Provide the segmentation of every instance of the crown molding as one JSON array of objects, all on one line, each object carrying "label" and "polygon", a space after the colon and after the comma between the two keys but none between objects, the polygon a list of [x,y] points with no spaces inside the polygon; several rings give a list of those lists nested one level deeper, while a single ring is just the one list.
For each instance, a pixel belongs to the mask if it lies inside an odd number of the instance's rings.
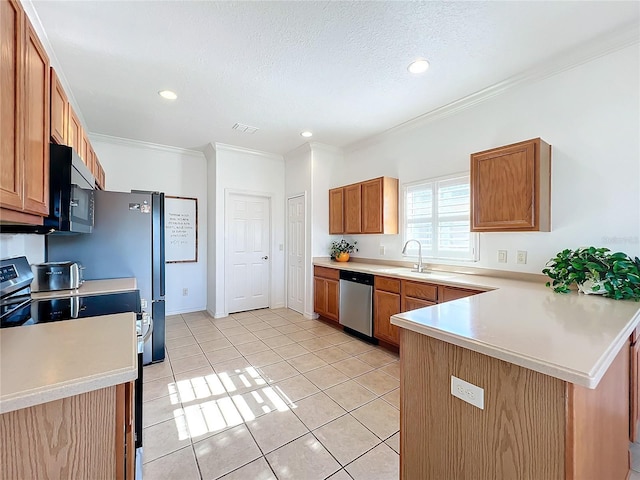
[{"label": "crown molding", "polygon": [[101,142],[137,148],[155,150],[174,154],[194,156],[200,158],[204,158],[204,153],[198,150],[182,148],[136,140],[113,136],[95,133],[89,133],[89,138],[93,141]]},{"label": "crown molding", "polygon": [[479,104],[513,89],[540,81],[622,49],[640,43],[640,27],[635,21],[611,32],[599,36],[586,43],[564,51],[529,69],[490,86],[440,107],[379,133],[345,146],[345,153],[351,153],[379,143],[390,136],[420,127],[430,122],[450,116]]},{"label": "crown molding", "polygon": [[312,151],[315,150],[322,150],[326,152],[338,155],[343,155],[344,151],[342,148],[331,145],[321,143],[317,142],[310,142],[309,144]]},{"label": "crown molding", "polygon": [[214,149],[217,151],[226,151],[239,153],[248,154],[256,156],[260,156],[266,158],[278,160],[283,160],[283,155],[277,154],[256,150],[246,148],[227,144],[219,143],[212,143]]}]

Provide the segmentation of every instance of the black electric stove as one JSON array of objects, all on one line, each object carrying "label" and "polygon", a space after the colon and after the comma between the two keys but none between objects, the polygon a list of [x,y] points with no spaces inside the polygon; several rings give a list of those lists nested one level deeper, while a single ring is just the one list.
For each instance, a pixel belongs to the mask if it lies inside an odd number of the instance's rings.
[{"label": "black electric stove", "polygon": [[138,337],[138,377],[135,382],[135,424],[136,450],[142,447],[142,412],[143,364],[142,351],[144,343],[152,330],[152,323],[147,326],[147,331],[143,332],[143,318],[139,290],[103,294],[77,295],[62,297],[32,299],[29,287],[34,277],[26,257],[16,257],[0,260],[0,328],[21,327],[45,323],[131,312],[136,314]]}]

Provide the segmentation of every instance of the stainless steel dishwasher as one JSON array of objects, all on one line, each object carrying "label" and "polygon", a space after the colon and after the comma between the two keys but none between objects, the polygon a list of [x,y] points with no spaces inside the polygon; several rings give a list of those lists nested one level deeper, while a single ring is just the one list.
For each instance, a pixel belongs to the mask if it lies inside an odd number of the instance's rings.
[{"label": "stainless steel dishwasher", "polygon": [[373,336],[373,322],[372,309],[374,276],[370,274],[340,270],[340,296],[339,323],[345,327],[345,331],[352,333],[364,339],[377,343]]}]

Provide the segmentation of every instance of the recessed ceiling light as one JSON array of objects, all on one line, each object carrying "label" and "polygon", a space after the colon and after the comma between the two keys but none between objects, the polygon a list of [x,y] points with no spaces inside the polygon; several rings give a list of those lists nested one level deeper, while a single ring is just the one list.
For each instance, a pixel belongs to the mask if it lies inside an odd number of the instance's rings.
[{"label": "recessed ceiling light", "polygon": [[301,136],[307,138],[312,137],[313,133],[309,131],[304,131],[300,133]]},{"label": "recessed ceiling light", "polygon": [[168,90],[163,90],[158,92],[158,94],[162,97],[169,100],[173,100],[177,99],[177,95],[175,92]]},{"label": "recessed ceiling light", "polygon": [[425,59],[417,59],[408,66],[408,71],[413,74],[417,74],[424,73],[429,67],[429,62]]}]

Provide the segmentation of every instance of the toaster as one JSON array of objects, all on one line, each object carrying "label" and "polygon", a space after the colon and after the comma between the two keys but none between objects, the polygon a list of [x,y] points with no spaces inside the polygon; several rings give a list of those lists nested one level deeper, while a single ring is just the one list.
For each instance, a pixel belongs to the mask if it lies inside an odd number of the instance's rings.
[{"label": "toaster", "polygon": [[76,289],[83,283],[83,268],[79,263],[68,261],[66,262],[49,262],[38,264],[32,264],[31,267],[34,278],[31,287],[32,292],[37,292]]}]

